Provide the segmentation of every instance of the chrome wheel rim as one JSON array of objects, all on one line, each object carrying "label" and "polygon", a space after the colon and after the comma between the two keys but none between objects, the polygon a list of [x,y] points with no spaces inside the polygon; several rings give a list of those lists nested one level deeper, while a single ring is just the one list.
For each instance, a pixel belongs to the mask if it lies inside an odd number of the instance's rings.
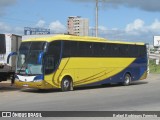
[{"label": "chrome wheel rim", "polygon": [[125,78],[125,83],[128,84],[130,83],[130,77],[127,75]]},{"label": "chrome wheel rim", "polygon": [[69,86],[70,82],[68,80],[64,80],[64,85],[63,83],[64,87],[65,88],[69,88]]}]

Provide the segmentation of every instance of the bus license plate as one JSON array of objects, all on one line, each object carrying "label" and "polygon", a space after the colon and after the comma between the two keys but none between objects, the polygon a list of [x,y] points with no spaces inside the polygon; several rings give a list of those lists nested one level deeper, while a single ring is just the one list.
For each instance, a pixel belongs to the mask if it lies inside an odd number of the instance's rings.
[{"label": "bus license plate", "polygon": [[28,85],[26,84],[24,85],[22,86],[24,87],[28,87]]}]

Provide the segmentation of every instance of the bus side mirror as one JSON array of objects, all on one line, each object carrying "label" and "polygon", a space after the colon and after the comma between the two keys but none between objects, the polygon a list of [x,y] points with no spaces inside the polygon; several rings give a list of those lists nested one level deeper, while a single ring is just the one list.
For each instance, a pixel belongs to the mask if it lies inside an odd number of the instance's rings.
[{"label": "bus side mirror", "polygon": [[7,57],[7,64],[9,64],[10,57],[18,54],[16,53],[18,52],[11,52]]},{"label": "bus side mirror", "polygon": [[42,64],[44,53],[45,52],[41,52],[40,54],[39,52],[38,59],[38,64]]}]

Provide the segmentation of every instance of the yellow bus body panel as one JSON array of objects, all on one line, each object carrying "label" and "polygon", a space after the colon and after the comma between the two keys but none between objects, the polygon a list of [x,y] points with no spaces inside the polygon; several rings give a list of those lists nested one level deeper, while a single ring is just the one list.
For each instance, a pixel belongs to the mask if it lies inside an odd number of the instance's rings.
[{"label": "yellow bus body panel", "polygon": [[85,84],[89,84],[103,80],[115,75],[119,73],[129,66],[135,59],[135,58],[96,58],[63,58],[60,65],[58,68],[55,73],[49,75],[45,75],[45,81],[46,81],[54,87],[59,88],[60,88],[62,78],[67,75],[71,76],[73,81],[74,86],[84,85]]}]

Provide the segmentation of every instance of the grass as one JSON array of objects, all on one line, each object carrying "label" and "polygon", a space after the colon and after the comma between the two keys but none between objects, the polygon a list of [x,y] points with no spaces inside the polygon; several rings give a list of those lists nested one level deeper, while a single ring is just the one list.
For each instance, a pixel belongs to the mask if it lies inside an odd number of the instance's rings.
[{"label": "grass", "polygon": [[158,65],[157,66],[155,60],[150,60],[149,64],[150,72],[151,73],[160,73],[160,64]]}]

